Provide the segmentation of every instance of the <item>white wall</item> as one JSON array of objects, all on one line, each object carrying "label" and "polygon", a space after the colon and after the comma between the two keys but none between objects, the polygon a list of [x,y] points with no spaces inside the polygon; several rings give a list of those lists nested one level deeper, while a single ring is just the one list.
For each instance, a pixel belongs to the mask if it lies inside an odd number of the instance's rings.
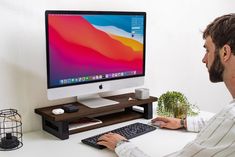
[{"label": "white wall", "polygon": [[11,108],[16,108],[22,116],[24,131],[36,130],[41,128],[41,118],[33,112],[35,108],[73,101],[76,99],[71,98],[55,101],[48,101],[46,95],[46,64],[44,11],[48,9],[96,10],[147,11],[147,74],[145,87],[149,87],[152,95],[157,96],[169,90],[177,90],[182,92],[187,96],[191,103],[196,103],[203,110],[216,112],[232,98],[223,84],[213,84],[209,82],[207,70],[205,66],[200,62],[204,54],[202,35],[201,31],[216,17],[226,13],[233,12],[235,7],[235,1],[227,0],[180,0],[176,1],[164,0],[165,1],[152,0],[60,0],[53,1],[45,0],[35,1],[31,0],[1,0],[0,5],[0,36],[0,109]]}]

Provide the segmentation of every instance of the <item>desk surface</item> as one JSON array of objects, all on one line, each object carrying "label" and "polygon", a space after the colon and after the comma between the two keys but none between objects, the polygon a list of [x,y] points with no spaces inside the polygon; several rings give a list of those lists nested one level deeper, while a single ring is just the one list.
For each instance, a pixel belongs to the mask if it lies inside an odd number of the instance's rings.
[{"label": "desk surface", "polygon": [[[23,146],[19,149],[12,151],[0,151],[0,156],[5,157],[29,157],[38,156],[45,157],[49,156],[58,157],[94,157],[116,157],[115,153],[107,149],[99,150],[81,143],[82,139],[120,127],[136,122],[148,123],[150,120],[142,119],[138,119],[130,121],[121,123],[113,125],[88,131],[70,135],[69,139],[65,140],[61,140],[48,133],[44,131],[39,131],[27,133],[23,134]],[[192,133],[181,130],[174,131],[170,130],[162,129],[156,129],[156,130],[135,138],[130,140],[131,141],[145,152],[154,157],[159,157],[171,153],[180,149],[187,143],[195,138],[196,133]]]},{"label": "desk surface", "polygon": [[[141,119],[137,119],[130,121],[121,123],[109,126],[91,130],[75,134],[69,136],[69,139],[65,140],[61,140],[50,134],[44,131],[38,131],[26,133],[23,134],[23,147],[13,151],[0,151],[0,156],[3,157],[38,157],[36,156],[45,157],[51,156],[56,157],[116,157],[115,153],[107,149],[100,150],[86,145],[81,142],[82,139],[101,133],[109,131],[129,124],[137,122],[141,122],[146,124],[151,120]],[[130,140],[132,142],[141,149],[145,152],[152,157],[160,157],[179,150],[184,147],[187,143],[191,141],[196,137],[197,133],[188,132],[184,130],[174,130],[160,129],[156,129],[156,130],[137,137]],[[215,114],[208,112],[201,112],[199,116],[211,117]]]}]

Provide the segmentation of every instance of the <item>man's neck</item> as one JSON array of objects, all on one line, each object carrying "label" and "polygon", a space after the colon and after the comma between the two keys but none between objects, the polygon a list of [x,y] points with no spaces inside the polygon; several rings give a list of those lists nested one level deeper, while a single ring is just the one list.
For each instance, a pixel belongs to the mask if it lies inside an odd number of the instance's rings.
[{"label": "man's neck", "polygon": [[232,55],[228,62],[225,65],[224,75],[223,76],[224,82],[230,93],[232,96],[234,100],[235,98],[235,56],[233,55]]},{"label": "man's neck", "polygon": [[235,98],[235,76],[233,76],[228,80],[224,81],[226,86],[228,89],[234,100]]}]

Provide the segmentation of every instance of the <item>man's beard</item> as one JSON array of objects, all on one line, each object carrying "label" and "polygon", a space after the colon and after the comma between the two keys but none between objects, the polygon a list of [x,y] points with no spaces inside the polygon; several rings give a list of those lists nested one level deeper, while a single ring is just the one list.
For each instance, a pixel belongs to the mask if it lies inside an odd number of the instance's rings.
[{"label": "man's beard", "polygon": [[219,54],[219,49],[216,49],[215,52],[215,58],[209,70],[209,73],[210,81],[215,83],[218,82],[222,82],[223,80],[224,65],[221,62]]}]

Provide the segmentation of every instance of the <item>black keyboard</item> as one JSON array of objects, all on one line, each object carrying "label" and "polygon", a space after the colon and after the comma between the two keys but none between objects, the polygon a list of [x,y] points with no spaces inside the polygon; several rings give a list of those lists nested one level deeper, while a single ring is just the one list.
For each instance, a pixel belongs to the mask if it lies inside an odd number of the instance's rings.
[{"label": "black keyboard", "polygon": [[113,130],[100,134],[94,136],[81,140],[83,143],[99,149],[107,148],[105,146],[99,145],[97,143],[98,138],[103,135],[110,132],[115,133],[117,133],[123,136],[128,139],[129,139],[142,135],[151,131],[155,130],[156,128],[152,126],[146,124],[140,123],[136,122],[138,123],[135,123],[119,128]]}]

